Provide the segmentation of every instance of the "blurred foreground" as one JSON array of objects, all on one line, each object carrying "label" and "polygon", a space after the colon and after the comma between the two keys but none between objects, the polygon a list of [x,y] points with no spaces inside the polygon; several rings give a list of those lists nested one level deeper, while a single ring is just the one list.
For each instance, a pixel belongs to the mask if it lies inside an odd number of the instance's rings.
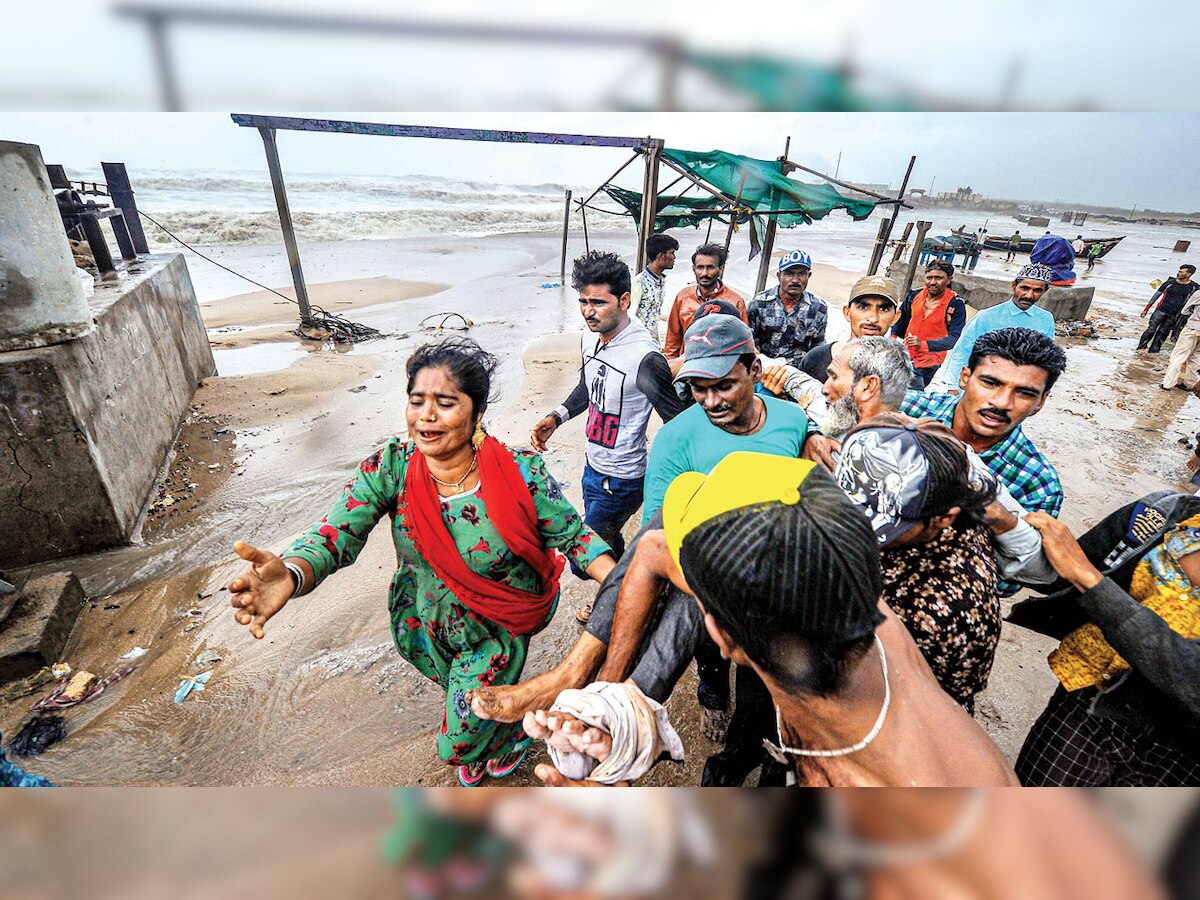
[{"label": "blurred foreground", "polygon": [[[407,789],[246,790],[228,789],[9,791],[0,796],[0,862],[7,897],[465,897],[582,898],[663,896],[772,898],[881,897],[1121,898],[1196,897],[1200,888],[1200,809],[1196,791],[857,791],[827,792],[655,790]],[[1150,873],[1166,873],[1166,893]]]},{"label": "blurred foreground", "polygon": [[565,5],[541,0],[503,6],[472,0],[409,10],[381,0],[350,0],[333,7],[319,0],[180,0],[78,0],[67,13],[60,4],[15,4],[6,13],[6,47],[0,58],[0,110],[198,110],[252,104],[278,109],[477,110],[976,110],[1194,109],[1188,53],[1160,52],[1146,65],[1146,50],[1187,31],[1192,8],[1153,0],[1139,4],[1130,21],[1114,22],[1112,13],[1018,0],[1001,6],[856,3],[835,5],[805,0],[781,7],[756,0],[711,11],[674,0]]}]

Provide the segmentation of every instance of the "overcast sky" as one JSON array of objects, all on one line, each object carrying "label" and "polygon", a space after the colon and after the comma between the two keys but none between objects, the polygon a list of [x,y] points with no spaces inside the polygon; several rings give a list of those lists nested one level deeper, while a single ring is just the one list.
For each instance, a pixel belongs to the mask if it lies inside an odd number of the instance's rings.
[{"label": "overcast sky", "polygon": [[[841,177],[852,181],[900,183],[909,155],[918,156],[910,186],[949,191],[967,184],[984,195],[1182,211],[1200,210],[1200,180],[1193,177],[1200,138],[1200,113],[685,113],[282,113],[369,121],[633,136],[651,135],[665,139],[668,147],[696,150],[721,149],[762,158],[778,157],[788,136],[792,137],[791,159],[832,174],[841,152]],[[92,113],[0,113],[0,139],[41,144],[44,159],[76,169],[96,169],[100,160],[127,162],[136,188],[137,169],[266,171],[261,140],[254,129],[239,128],[223,113]],[[531,184],[550,182],[581,186],[599,184],[628,156],[620,149],[523,146],[340,135],[280,133],[280,150],[285,173],[424,174]]]}]

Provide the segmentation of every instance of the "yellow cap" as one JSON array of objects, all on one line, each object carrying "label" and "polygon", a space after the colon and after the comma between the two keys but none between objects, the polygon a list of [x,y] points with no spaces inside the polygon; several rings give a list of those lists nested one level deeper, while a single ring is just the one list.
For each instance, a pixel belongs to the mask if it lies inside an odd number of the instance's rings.
[{"label": "yellow cap", "polygon": [[685,472],[675,478],[666,492],[662,509],[665,536],[674,562],[681,570],[680,551],[683,540],[695,528],[724,513],[740,508],[773,502],[792,504],[799,502],[801,484],[816,465],[811,461],[768,454],[740,451],[729,454],[707,475],[696,472]]}]

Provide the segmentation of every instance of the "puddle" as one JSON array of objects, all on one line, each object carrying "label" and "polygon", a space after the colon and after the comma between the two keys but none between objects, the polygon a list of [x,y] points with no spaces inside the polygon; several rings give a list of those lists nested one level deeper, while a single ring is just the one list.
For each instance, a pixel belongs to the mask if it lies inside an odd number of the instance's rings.
[{"label": "puddle", "polygon": [[250,347],[224,350],[214,349],[213,354],[219,376],[226,377],[244,376],[284,370],[306,354],[307,350],[293,343],[263,343]]},{"label": "puddle", "polygon": [[237,334],[241,334],[269,329],[276,329],[286,327],[291,327],[295,323],[283,322],[271,323],[251,325],[230,325],[207,329],[207,333],[211,336]]}]

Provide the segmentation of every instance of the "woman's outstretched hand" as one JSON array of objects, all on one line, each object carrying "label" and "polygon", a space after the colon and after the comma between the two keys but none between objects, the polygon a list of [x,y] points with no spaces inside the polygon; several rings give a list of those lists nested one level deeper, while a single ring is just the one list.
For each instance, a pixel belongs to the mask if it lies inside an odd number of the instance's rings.
[{"label": "woman's outstretched hand", "polygon": [[264,637],[263,625],[283,607],[292,596],[296,583],[280,557],[269,551],[259,549],[244,541],[236,541],[232,547],[237,555],[251,563],[250,567],[241,575],[231,581],[228,586],[231,596],[231,605],[236,609],[235,618],[239,624],[248,625],[253,638],[260,639]]}]

